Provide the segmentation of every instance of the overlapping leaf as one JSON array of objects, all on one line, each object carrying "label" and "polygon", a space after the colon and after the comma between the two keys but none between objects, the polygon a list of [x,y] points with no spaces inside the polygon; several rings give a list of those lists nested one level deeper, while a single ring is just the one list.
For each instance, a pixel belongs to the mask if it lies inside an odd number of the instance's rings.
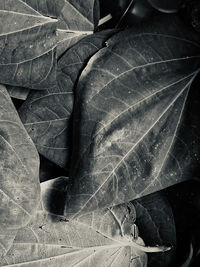
[{"label": "overlapping leaf", "polygon": [[97,25],[99,18],[99,5],[98,0],[87,0],[83,1],[79,0],[44,0],[22,0],[26,3],[45,16],[47,16],[58,19],[57,28],[57,37],[58,43],[57,52],[58,56],[60,55],[70,47],[77,42],[82,38],[89,34],[92,34],[94,30]]},{"label": "overlapping leaf", "polygon": [[56,63],[55,46],[57,42],[56,31],[56,20],[43,16],[39,13],[21,1],[19,0],[2,0],[0,3],[0,23],[1,27],[0,32],[0,82],[7,84],[39,89],[52,88],[56,83],[56,74],[55,69]]},{"label": "overlapping leaf", "polygon": [[93,33],[94,28],[98,21],[99,16],[98,1],[94,0],[83,1],[67,1],[61,0],[57,1],[47,0],[43,1],[32,0],[28,1],[16,0],[2,0],[0,4],[0,23],[2,26],[0,32],[0,53],[1,57],[0,64],[0,82],[6,84],[21,86],[36,89],[45,89],[55,87],[56,83],[55,66],[56,68],[56,46],[58,45],[57,53],[60,55],[68,48],[86,35]]},{"label": "overlapping leaf", "polygon": [[31,216],[37,208],[40,197],[39,172],[39,161],[38,154],[23,125],[20,120],[13,104],[4,86],[0,86],[0,215],[0,254],[5,254],[15,236],[16,230],[27,224],[31,218]]},{"label": "overlapping leaf", "polygon": [[147,245],[152,246],[164,244],[169,244],[173,247],[171,250],[165,253],[148,254],[148,267],[154,266],[161,267],[173,266],[173,262],[176,250],[176,232],[174,219],[172,211],[170,205],[165,197],[162,192],[157,192],[136,200],[132,202],[136,210],[137,218],[136,222],[138,227],[140,230],[140,235],[143,239]]},{"label": "overlapping leaf", "polygon": [[191,29],[187,29],[175,18],[165,16],[164,21],[153,23],[150,28],[131,29],[118,34],[107,42],[107,46],[92,57],[82,74],[77,87],[74,112],[74,143],[72,163],[70,175],[71,183],[67,195],[65,216],[75,216],[100,208],[107,207],[135,199],[179,182],[189,178],[191,173],[199,163],[199,125],[195,116],[195,109],[199,109],[199,103],[193,101],[191,105],[190,87],[200,65],[200,45],[194,41]]},{"label": "overlapping leaf", "polygon": [[86,216],[83,216],[71,221],[64,220],[62,216],[51,215],[47,210],[50,197],[52,202],[52,194],[59,192],[60,199],[65,196],[65,189],[67,181],[62,177],[52,181],[44,182],[42,186],[43,198],[43,209],[39,210],[34,218],[26,228],[19,230],[12,247],[6,256],[1,262],[0,266],[35,266],[61,266],[88,266],[100,266],[104,267],[109,266],[117,266],[122,267],[127,266],[142,267],[147,266],[147,258],[146,253],[142,252],[139,245],[132,241],[131,228],[135,220],[135,213],[134,206],[130,204],[120,206],[113,208],[91,213]]},{"label": "overlapping leaf", "polygon": [[48,17],[57,18],[59,22],[59,26],[58,28],[71,31],[71,32],[76,31],[93,31],[98,22],[99,16],[99,5],[97,0],[88,0],[84,1],[76,0],[39,0],[41,1],[35,0],[21,0],[43,15]]},{"label": "overlapping leaf", "polygon": [[83,39],[64,54],[58,62],[58,70],[57,75],[58,87],[47,91],[32,92],[25,103],[20,109],[19,113],[25,127],[35,144],[39,152],[47,158],[58,165],[67,169],[69,166],[70,148],[71,138],[71,125],[70,118],[73,107],[73,91],[80,74],[90,57],[94,54],[103,46],[104,42],[114,31],[106,31],[104,32],[94,34]]},{"label": "overlapping leaf", "polygon": [[27,97],[30,92],[30,89],[22,87],[12,86],[8,86],[10,85],[6,86],[8,92],[11,97],[22,100],[26,100]]}]

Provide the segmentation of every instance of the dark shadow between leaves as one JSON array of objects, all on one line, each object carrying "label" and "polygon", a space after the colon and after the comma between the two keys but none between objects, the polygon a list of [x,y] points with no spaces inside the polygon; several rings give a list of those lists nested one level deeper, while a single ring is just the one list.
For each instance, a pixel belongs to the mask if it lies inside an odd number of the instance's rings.
[{"label": "dark shadow between leaves", "polygon": [[68,171],[63,168],[62,168],[56,164],[44,157],[43,155],[39,154],[40,158],[40,181],[41,183],[49,180],[54,179],[58,177],[64,176],[68,176]]},{"label": "dark shadow between leaves", "polygon": [[62,217],[64,213],[64,208],[66,196],[66,189],[68,184],[69,178],[67,177],[62,176],[46,182],[42,185],[42,197],[43,205],[45,209],[49,214],[50,217],[52,221],[58,221],[58,215],[61,216],[60,219],[61,220],[65,221],[65,218],[62,219]]}]

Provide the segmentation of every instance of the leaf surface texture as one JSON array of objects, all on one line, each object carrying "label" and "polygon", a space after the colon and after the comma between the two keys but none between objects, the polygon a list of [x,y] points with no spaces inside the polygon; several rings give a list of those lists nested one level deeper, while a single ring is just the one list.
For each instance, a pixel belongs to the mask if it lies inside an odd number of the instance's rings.
[{"label": "leaf surface texture", "polygon": [[16,110],[5,87],[1,85],[0,88],[0,164],[0,211],[1,214],[0,219],[0,255],[3,248],[3,254],[4,254],[15,236],[16,230],[26,225],[30,221],[31,217],[37,208],[40,197],[39,170],[39,157],[34,145],[20,120]]},{"label": "leaf surface texture", "polygon": [[[71,181],[67,195],[66,206],[66,216],[76,216],[86,212],[123,203],[162,189],[189,178],[189,174],[199,163],[199,129],[189,95],[191,85],[199,69],[200,47],[188,29],[187,36],[179,20],[166,17],[164,22],[152,24],[150,28],[144,27],[140,33],[133,29],[123,31],[107,41],[107,47],[103,48],[90,59],[79,80],[76,90],[76,95],[74,111],[74,143],[70,176]],[[194,108],[198,109],[199,104]]]},{"label": "leaf surface texture", "polygon": [[132,238],[131,234],[131,227],[135,220],[135,211],[134,207],[131,203],[122,205],[109,209],[93,212],[86,216],[82,216],[72,221],[65,221],[62,216],[50,214],[48,209],[49,197],[52,199],[53,191],[59,191],[60,197],[64,195],[64,188],[69,180],[64,177],[60,177],[52,181],[49,181],[42,184],[43,205],[36,215],[27,227],[19,230],[12,247],[7,255],[3,259],[0,266],[30,266],[70,266],[100,266],[104,267],[109,266],[120,266],[142,267],[147,265],[147,257],[145,253],[136,249],[131,246],[131,241],[126,238],[128,237]]}]

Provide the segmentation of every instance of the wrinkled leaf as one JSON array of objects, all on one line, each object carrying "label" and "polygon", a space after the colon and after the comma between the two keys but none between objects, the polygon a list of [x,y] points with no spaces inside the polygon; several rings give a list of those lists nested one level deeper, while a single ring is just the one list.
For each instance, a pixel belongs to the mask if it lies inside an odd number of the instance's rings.
[{"label": "wrinkled leaf", "polygon": [[191,29],[182,31],[183,25],[176,19],[165,16],[165,23],[161,24],[157,22],[150,28],[145,28],[125,30],[109,40],[106,48],[102,49],[91,58],[81,76],[77,87],[74,111],[74,144],[71,169],[70,173],[71,183],[67,195],[65,216],[76,216],[100,208],[120,204],[162,189],[189,178],[191,173],[199,163],[199,138],[200,134],[198,121],[195,116],[195,109],[199,109],[199,102],[190,102],[189,91],[200,64],[200,45],[192,40],[193,36]]},{"label": "wrinkled leaf", "polygon": [[30,92],[30,89],[22,87],[11,86],[7,85],[9,86],[6,86],[8,92],[11,97],[22,100],[26,100],[27,97]]},{"label": "wrinkled leaf", "polygon": [[43,89],[55,86],[56,80],[56,74],[55,69],[56,63],[55,46],[57,42],[56,31],[56,20],[43,16],[20,0],[1,0],[0,5],[0,23],[1,27],[0,32],[0,82],[6,84],[27,87],[35,89]]},{"label": "wrinkled leaf", "polygon": [[[51,215],[45,209],[39,210],[28,226],[23,229],[19,230],[14,242],[13,246],[8,253],[3,259],[0,266],[34,266],[61,266],[88,266],[100,266],[104,267],[109,266],[118,266],[122,267],[127,266],[142,267],[147,266],[147,257],[145,253],[134,247],[139,245],[126,238],[131,237],[131,227],[135,220],[135,213],[134,206],[130,203],[102,211],[94,212],[71,221],[67,221],[58,215]],[[49,196],[52,195],[52,191],[59,191],[60,195],[65,197],[63,186],[66,184],[65,178],[63,177],[55,180],[46,182],[42,184],[43,200],[43,207],[46,207],[45,203],[49,201]]]},{"label": "wrinkled leaf", "polygon": [[151,246],[171,244],[172,248],[170,251],[164,253],[148,254],[148,267],[154,266],[159,267],[172,266],[173,261],[175,252],[176,242],[176,231],[175,224],[171,207],[164,195],[160,192],[156,192],[158,193],[151,194],[147,196],[143,197],[132,202],[136,210],[137,219],[136,222],[137,225],[140,230],[139,233],[147,245]]},{"label": "wrinkled leaf", "polygon": [[30,220],[32,215],[37,208],[40,196],[39,173],[39,160],[37,152],[31,140],[23,126],[20,120],[12,102],[7,92],[5,87],[1,85],[0,88],[0,164],[0,242],[0,255],[3,248],[6,253],[7,248],[14,237],[16,228],[18,229],[26,225]]},{"label": "wrinkled leaf", "polygon": [[90,57],[98,51],[103,46],[104,42],[114,31],[106,31],[104,32],[94,34],[83,39],[64,54],[58,62],[58,68],[57,78],[59,86],[51,90],[46,91],[32,92],[25,103],[21,106],[19,113],[25,127],[35,144],[39,152],[47,158],[58,165],[67,169],[69,168],[69,160],[71,152],[70,149],[71,139],[71,123],[70,118],[73,107],[73,91],[80,74]]}]

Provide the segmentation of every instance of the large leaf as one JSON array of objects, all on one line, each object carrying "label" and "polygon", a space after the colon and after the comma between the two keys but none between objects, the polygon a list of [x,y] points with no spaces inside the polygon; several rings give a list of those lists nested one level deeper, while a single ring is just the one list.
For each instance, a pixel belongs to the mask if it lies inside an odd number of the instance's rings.
[{"label": "large leaf", "polygon": [[4,248],[4,253],[6,250],[15,235],[15,230],[25,226],[30,220],[32,215],[37,208],[40,196],[39,173],[39,161],[38,154],[23,125],[20,120],[12,102],[4,86],[0,86],[0,163],[0,230],[0,255],[1,253],[1,248]]},{"label": "large leaf", "polygon": [[189,96],[190,87],[200,65],[200,45],[194,41],[191,29],[185,30],[185,26],[180,23],[178,19],[166,16],[162,22],[154,22],[150,28],[130,29],[118,34],[107,42],[107,47],[101,50],[91,58],[81,76],[77,87],[74,111],[74,142],[72,164],[70,173],[71,185],[67,194],[66,207],[66,216],[74,216],[100,208],[116,205],[154,192],[189,178],[188,174],[192,172],[199,163],[199,139],[200,133],[199,124],[195,116],[195,109],[199,109],[199,103]]},{"label": "large leaf", "polygon": [[[69,222],[63,219],[63,217],[58,215],[52,215],[46,210],[49,210],[47,203],[53,200],[52,195],[54,192],[58,192],[54,200],[59,194],[60,198],[65,197],[64,189],[67,182],[64,177],[55,180],[46,182],[42,184],[43,200],[43,209],[39,210],[36,215],[27,227],[19,230],[12,247],[6,256],[1,261],[0,266],[18,266],[22,267],[41,266],[58,266],[62,267],[67,266],[100,266],[104,267],[108,266],[125,267],[123,266],[142,267],[147,266],[147,255],[141,250],[146,248],[132,241],[132,229],[135,219],[135,212],[134,207],[131,203],[122,205],[114,208],[91,213],[86,216],[83,216]],[[137,242],[142,241],[139,237]]]},{"label": "large leaf", "polygon": [[101,48],[102,48],[105,41],[114,31],[106,31],[104,32],[94,34],[83,39],[64,54],[58,62],[58,67],[57,78],[59,86],[51,90],[46,91],[32,92],[25,103],[21,106],[19,113],[25,127],[35,144],[39,152],[47,158],[58,165],[67,169],[69,168],[70,149],[71,137],[71,125],[70,118],[73,107],[73,100],[74,98],[73,93],[74,87],[82,70],[91,56],[97,52]]},{"label": "large leaf", "polygon": [[79,40],[89,34],[92,34],[94,30],[97,25],[99,18],[99,4],[98,0],[83,0],[85,1],[77,0],[39,0],[41,1],[35,0],[22,0],[33,8],[45,16],[47,16],[58,19],[57,28],[58,45],[57,50],[58,56],[60,55]]},{"label": "large leaf", "polygon": [[140,236],[142,237],[146,244],[150,246],[169,244],[173,247],[171,250],[165,253],[148,254],[148,267],[163,267],[172,266],[175,254],[176,248],[176,231],[174,219],[173,214],[171,207],[166,198],[162,192],[157,192],[144,197],[143,197],[132,202],[136,210],[137,218],[136,223],[139,229]]},{"label": "large leaf", "polygon": [[1,0],[0,5],[0,23],[1,27],[0,32],[0,82],[6,84],[15,85],[37,89],[43,89],[55,86],[56,80],[56,76],[55,67],[56,63],[55,46],[57,42],[56,29],[56,20],[43,16],[20,0]]}]

